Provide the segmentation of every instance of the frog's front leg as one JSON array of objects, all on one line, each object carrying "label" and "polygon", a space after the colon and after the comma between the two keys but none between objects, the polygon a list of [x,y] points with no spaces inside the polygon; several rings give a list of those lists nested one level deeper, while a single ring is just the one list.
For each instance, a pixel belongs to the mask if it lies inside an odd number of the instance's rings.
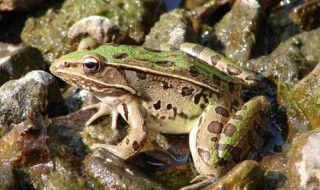
[{"label": "frog's front leg", "polygon": [[268,124],[270,112],[270,105],[267,99],[262,96],[254,98],[245,104],[232,116],[225,105],[209,105],[207,107],[199,118],[197,123],[192,130],[190,134],[190,147],[196,169],[203,176],[208,178],[215,177],[219,177],[227,172],[232,166],[248,157],[251,151],[255,151],[261,148],[264,141],[264,137]]},{"label": "frog's front leg", "polygon": [[138,104],[134,101],[132,101],[128,103],[122,103],[117,106],[117,110],[130,126],[130,130],[128,134],[120,143],[115,146],[116,145],[100,144],[94,145],[94,148],[100,147],[106,149],[115,155],[125,160],[133,156],[140,151],[143,147],[146,141],[147,130],[145,125],[144,123],[144,119],[139,109]]}]

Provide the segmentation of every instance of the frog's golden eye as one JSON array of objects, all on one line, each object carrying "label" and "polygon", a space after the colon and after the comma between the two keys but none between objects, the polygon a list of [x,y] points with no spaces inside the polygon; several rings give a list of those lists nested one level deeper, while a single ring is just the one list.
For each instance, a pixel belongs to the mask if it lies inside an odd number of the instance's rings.
[{"label": "frog's golden eye", "polygon": [[83,60],[83,67],[86,73],[94,73],[98,71],[99,71],[100,67],[100,61],[97,59],[93,57],[85,57]]}]

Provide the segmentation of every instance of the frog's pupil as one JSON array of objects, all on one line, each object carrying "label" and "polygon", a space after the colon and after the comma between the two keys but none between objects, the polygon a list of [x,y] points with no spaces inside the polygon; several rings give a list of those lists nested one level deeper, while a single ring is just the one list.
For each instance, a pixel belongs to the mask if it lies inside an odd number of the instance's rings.
[{"label": "frog's pupil", "polygon": [[89,69],[91,69],[95,68],[96,64],[97,63],[91,62],[87,62],[86,64],[85,62],[85,66]]}]

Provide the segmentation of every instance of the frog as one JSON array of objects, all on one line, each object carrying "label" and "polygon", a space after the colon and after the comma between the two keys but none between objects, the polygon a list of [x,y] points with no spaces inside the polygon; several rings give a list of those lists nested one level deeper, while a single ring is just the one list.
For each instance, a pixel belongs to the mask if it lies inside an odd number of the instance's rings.
[{"label": "frog", "polygon": [[50,67],[51,73],[68,83],[91,92],[101,101],[97,104],[91,105],[83,109],[97,109],[96,113],[87,121],[85,125],[90,125],[101,116],[108,115],[112,117],[111,128],[116,130],[118,117],[122,117],[129,126],[128,134],[117,144],[99,144],[94,147],[104,148],[120,158],[127,160],[137,155],[145,145],[148,134],[148,130],[153,129],[165,134],[189,134],[189,146],[194,166],[201,177],[209,178],[222,176],[236,164],[246,159],[260,149],[264,142],[270,115],[270,104],[266,96],[257,96],[244,103],[242,96],[242,88],[253,88],[259,86],[259,81],[255,73],[242,69],[230,59],[204,46],[187,42],[174,46],[167,46],[161,49],[153,49],[141,46],[112,44],[112,43],[94,45],[79,43],[78,49],[55,60]]}]

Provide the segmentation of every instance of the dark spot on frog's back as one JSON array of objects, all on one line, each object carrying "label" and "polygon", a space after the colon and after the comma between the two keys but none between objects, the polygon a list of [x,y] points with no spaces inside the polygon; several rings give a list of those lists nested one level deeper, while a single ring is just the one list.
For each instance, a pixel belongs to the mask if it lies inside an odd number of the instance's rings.
[{"label": "dark spot on frog's back", "polygon": [[153,105],[153,106],[155,110],[159,110],[161,107],[161,101],[159,100],[154,104]]},{"label": "dark spot on frog's back", "polygon": [[144,80],[146,79],[146,74],[142,72],[136,72],[136,75],[139,79]]},{"label": "dark spot on frog's back", "polygon": [[144,49],[150,52],[154,52],[159,53],[163,51],[159,50],[146,47],[143,47]]},{"label": "dark spot on frog's back", "polygon": [[128,55],[127,53],[115,53],[117,54],[114,54],[111,56],[115,59],[123,59],[129,56]]},{"label": "dark spot on frog's back", "polygon": [[196,77],[200,75],[200,74],[198,70],[195,66],[191,66],[189,69],[189,72],[192,77]]},{"label": "dark spot on frog's back", "polygon": [[159,65],[163,67],[170,67],[174,64],[173,63],[172,61],[158,61],[154,62],[158,65]]},{"label": "dark spot on frog's back", "polygon": [[187,87],[182,87],[181,92],[181,94],[183,97],[192,95],[192,93],[194,90],[194,89]]}]

